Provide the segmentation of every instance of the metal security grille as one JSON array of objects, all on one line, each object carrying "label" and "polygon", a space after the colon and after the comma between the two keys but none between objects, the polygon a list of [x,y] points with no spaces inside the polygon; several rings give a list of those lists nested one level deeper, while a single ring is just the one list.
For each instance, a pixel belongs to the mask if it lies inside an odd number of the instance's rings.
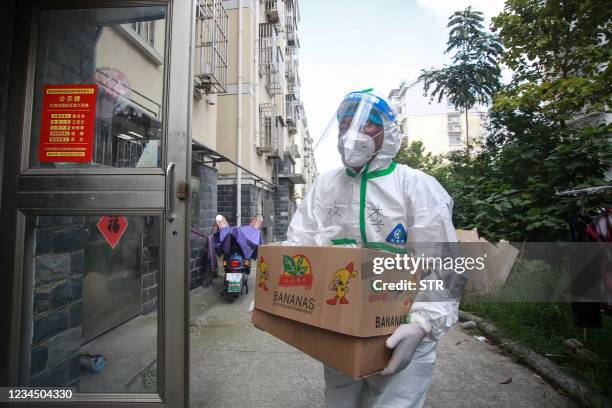
[{"label": "metal security grille", "polygon": [[288,146],[286,150],[286,152],[289,156],[291,161],[295,164],[295,159],[300,158],[301,158],[300,149],[299,151],[299,146],[295,144],[291,144],[293,145]]},{"label": "metal security grille", "polygon": [[280,93],[284,86],[284,79],[285,75],[284,60],[282,52],[278,46],[278,34],[276,25],[268,23],[261,23],[259,29],[259,75],[266,78],[266,87],[271,96]]},{"label": "metal security grille", "polygon": [[296,75],[296,79],[293,81],[289,81],[287,84],[287,89],[286,98],[287,100],[296,101],[300,101],[300,92],[301,82],[299,76],[300,75]]},{"label": "metal security grille", "polygon": [[297,126],[299,121],[303,115],[303,107],[302,102],[291,99],[290,95],[286,95],[286,112],[285,110],[286,115],[285,119],[286,121],[288,132],[291,135],[297,133]]},{"label": "metal security grille", "polygon": [[96,148],[94,152],[94,161],[98,164],[106,166],[119,168],[126,167],[131,168],[135,167],[143,152],[146,142],[130,135],[119,131],[106,121],[100,121],[98,125],[98,137],[96,141]]},{"label": "metal security grille", "polygon": [[275,69],[268,73],[268,85],[269,91],[273,96],[282,92],[285,84],[285,64],[281,49],[280,47],[277,47],[275,51]]},{"label": "metal security grille", "polygon": [[299,42],[297,34],[297,26],[299,19],[299,10],[296,3],[292,0],[286,0],[286,18],[285,22],[287,38],[287,44],[290,46],[294,46],[299,47]]},{"label": "metal security grille", "polygon": [[295,82],[298,78],[299,65],[297,49],[294,47],[286,47],[286,74],[288,83]]},{"label": "metal security grille", "polygon": [[276,121],[276,107],[274,104],[264,103],[265,104],[260,104],[259,109],[260,131],[257,140],[257,150],[259,153],[276,154],[278,150],[278,135],[279,133]]},{"label": "metal security grille", "polygon": [[226,91],[228,76],[228,26],[229,22],[227,11],[220,0],[198,0],[196,11],[196,49],[194,73],[197,87],[207,93],[222,93]]},{"label": "metal security grille", "polygon": [[128,82],[110,71],[102,68],[96,70],[95,76],[98,90],[96,129],[94,143],[93,162],[97,165],[120,168],[147,167],[159,167],[159,154],[161,134],[161,104],[130,86]]},{"label": "metal security grille", "polygon": [[155,21],[140,21],[138,22],[130,23],[128,27],[148,45],[153,48],[155,47]]},{"label": "metal security grille", "polygon": [[300,97],[299,93],[299,89],[301,85],[300,81],[299,72],[299,65],[298,50],[296,47],[288,46],[286,48],[286,55],[287,61],[286,65],[287,87],[287,95],[286,97],[287,101],[299,101]]},{"label": "metal security grille", "polygon": [[295,128],[299,115],[298,109],[300,104],[299,99],[300,98],[299,91],[301,85],[299,75],[299,65],[297,48],[293,47],[286,47],[286,55],[287,59],[286,64],[287,91],[285,96],[286,102],[286,108],[287,116],[286,120],[289,127],[289,133],[295,133]]},{"label": "metal security grille", "polygon": [[280,24],[283,20],[283,0],[265,0],[265,5],[266,17],[268,22],[274,24]]},{"label": "metal security grille", "polygon": [[286,25],[287,33],[296,31],[297,27],[297,23],[299,19],[299,12],[295,0],[285,0]]},{"label": "metal security grille", "polygon": [[260,77],[265,75],[272,70],[275,70],[275,61],[276,57],[275,53],[277,48],[278,36],[276,27],[272,24],[266,23],[261,23],[259,27],[259,73]]}]

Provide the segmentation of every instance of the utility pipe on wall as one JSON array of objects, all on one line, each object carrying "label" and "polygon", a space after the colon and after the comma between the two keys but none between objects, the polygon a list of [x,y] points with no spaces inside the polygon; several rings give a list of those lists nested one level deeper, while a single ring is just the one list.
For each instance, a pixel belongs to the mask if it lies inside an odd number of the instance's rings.
[{"label": "utility pipe on wall", "polygon": [[[260,47],[259,28],[259,8],[260,0],[255,0],[255,8],[254,12],[255,16],[255,21],[253,33],[253,37],[255,40],[255,44],[253,65],[254,81],[254,99],[253,120],[255,132],[254,135],[254,143],[253,148],[258,148],[260,141],[258,138],[260,137],[259,108],[259,51]],[[260,209],[258,203],[258,213],[263,215],[263,203]]]},{"label": "utility pipe on wall", "polygon": [[255,103],[254,116],[255,140],[254,147],[258,147],[259,140],[257,139],[260,135],[259,112],[259,50],[260,46],[259,29],[259,0],[255,0],[255,21],[253,33],[255,39],[254,62],[254,84],[255,92],[254,99]]},{"label": "utility pipe on wall", "polygon": [[[243,19],[242,0],[238,0],[238,5],[238,63],[237,94],[237,157],[236,161],[238,165],[242,165],[241,157],[242,131],[242,76],[243,32]],[[236,207],[237,205],[236,222],[237,227],[241,225],[241,195],[242,173],[241,168],[237,167],[237,177],[236,182],[237,196]]]}]

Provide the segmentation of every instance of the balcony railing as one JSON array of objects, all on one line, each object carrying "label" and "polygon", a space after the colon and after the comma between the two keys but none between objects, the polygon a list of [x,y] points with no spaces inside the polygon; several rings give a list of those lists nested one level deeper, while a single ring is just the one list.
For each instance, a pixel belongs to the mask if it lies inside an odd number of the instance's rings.
[{"label": "balcony railing", "polygon": [[227,12],[223,5],[221,0],[198,0],[196,11],[195,65],[194,72],[196,87],[207,93],[222,93],[226,91],[228,76],[228,26],[229,22]]}]

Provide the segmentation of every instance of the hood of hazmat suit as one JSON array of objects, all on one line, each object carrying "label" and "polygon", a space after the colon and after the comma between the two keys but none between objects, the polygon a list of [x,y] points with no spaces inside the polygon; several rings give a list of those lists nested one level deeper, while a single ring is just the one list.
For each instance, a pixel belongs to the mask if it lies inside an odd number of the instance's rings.
[{"label": "hood of hazmat suit", "polygon": [[320,146],[326,149],[337,146],[343,163],[345,167],[359,173],[364,170],[364,164],[369,161],[369,171],[387,167],[400,149],[402,136],[398,130],[395,113],[387,99],[372,88],[361,91],[351,92],[343,100],[329,122],[315,149]]},{"label": "hood of hazmat suit", "polygon": [[[322,246],[345,245],[377,249],[403,254],[410,242],[423,243],[457,242],[452,220],[452,199],[440,184],[432,177],[420,171],[392,161],[400,149],[402,136],[399,132],[395,114],[388,100],[375,90],[369,89],[348,94],[341,103],[325,133],[321,138],[336,138],[344,166],[319,175],[294,214],[288,229],[286,245],[318,245]],[[424,399],[431,380],[436,342],[458,319],[458,302],[419,301],[418,295],[409,315],[410,321],[421,326],[428,334],[418,347],[412,361],[408,367],[394,375],[369,377],[368,381],[381,381],[393,388],[379,395],[373,403],[388,406],[418,406]],[[337,385],[340,396],[346,389],[341,383],[349,379],[326,368],[326,377],[328,402],[333,405],[333,390]],[[375,150],[363,135],[375,139]],[[427,276],[421,279],[436,279]],[[375,138],[383,137],[382,141]]]}]

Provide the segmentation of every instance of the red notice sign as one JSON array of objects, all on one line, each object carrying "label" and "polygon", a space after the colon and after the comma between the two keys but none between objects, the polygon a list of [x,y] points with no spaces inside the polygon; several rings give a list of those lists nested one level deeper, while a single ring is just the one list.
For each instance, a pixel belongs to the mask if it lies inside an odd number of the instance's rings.
[{"label": "red notice sign", "polygon": [[122,216],[104,216],[99,219],[97,225],[98,229],[104,237],[110,246],[114,249],[124,233],[128,226],[128,222],[126,218]]},{"label": "red notice sign", "polygon": [[94,133],[97,88],[96,84],[76,85],[70,84],[66,85],[45,85],[43,92],[43,106],[39,150],[39,162],[91,162]]}]

